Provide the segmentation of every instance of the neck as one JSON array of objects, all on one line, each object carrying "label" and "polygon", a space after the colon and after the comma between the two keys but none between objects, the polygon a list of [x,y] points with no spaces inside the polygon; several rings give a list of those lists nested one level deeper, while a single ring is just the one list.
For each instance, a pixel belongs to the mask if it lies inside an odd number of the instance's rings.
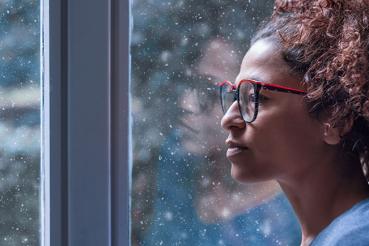
[{"label": "neck", "polygon": [[[369,187],[361,169],[360,163],[341,163],[345,161],[340,160],[340,165],[337,161],[331,164],[313,165],[315,166],[294,180],[278,180],[279,183],[289,200],[300,222],[302,233],[302,246],[309,245],[314,238],[338,216],[349,209],[354,205],[364,199],[369,197]],[[348,167],[350,171],[344,170],[337,170],[337,166]]]}]

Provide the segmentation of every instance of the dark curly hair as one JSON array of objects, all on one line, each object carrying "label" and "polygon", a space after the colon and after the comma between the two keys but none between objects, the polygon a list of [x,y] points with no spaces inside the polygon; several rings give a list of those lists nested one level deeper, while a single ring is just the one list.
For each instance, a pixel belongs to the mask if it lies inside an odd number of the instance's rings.
[{"label": "dark curly hair", "polygon": [[369,154],[369,39],[369,0],[307,0],[291,1],[276,0],[273,15],[262,27],[253,39],[252,43],[264,38],[272,38],[279,44],[284,61],[290,66],[292,72],[303,76],[308,92],[305,98],[311,115],[317,118],[328,115],[329,120],[333,127],[347,127],[351,129],[341,137],[341,143],[344,153],[352,159],[361,163],[366,177],[368,180]]}]

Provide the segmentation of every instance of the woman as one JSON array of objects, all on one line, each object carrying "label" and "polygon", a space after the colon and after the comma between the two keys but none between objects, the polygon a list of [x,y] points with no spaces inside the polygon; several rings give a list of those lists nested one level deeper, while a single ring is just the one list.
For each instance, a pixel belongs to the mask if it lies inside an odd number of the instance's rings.
[{"label": "woman", "polygon": [[276,2],[274,12],[271,19],[256,35],[249,50],[243,59],[239,73],[234,84],[227,82],[221,83],[221,92],[222,104],[225,114],[221,121],[222,127],[228,131],[229,135],[226,142],[228,146],[227,157],[232,163],[231,170],[232,177],[241,182],[252,182],[276,179],[292,205],[301,225],[302,235],[301,245],[369,245],[369,190],[367,173],[369,158],[369,1],[359,0],[307,0],[299,1]]}]

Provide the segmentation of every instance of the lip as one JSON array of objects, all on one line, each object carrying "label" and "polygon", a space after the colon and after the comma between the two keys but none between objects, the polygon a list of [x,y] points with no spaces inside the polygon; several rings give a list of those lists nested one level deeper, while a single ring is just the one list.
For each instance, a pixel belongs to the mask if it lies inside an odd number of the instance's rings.
[{"label": "lip", "polygon": [[227,146],[228,144],[228,149],[226,154],[227,158],[237,155],[249,149],[246,146],[242,145],[231,139],[227,139],[226,142]]},{"label": "lip", "polygon": [[237,155],[247,150],[247,148],[237,147],[230,147],[229,149],[228,147],[226,154],[227,158],[229,158]]},{"label": "lip", "polygon": [[237,148],[235,147],[239,148],[246,149],[248,148],[246,145],[238,143],[238,142],[230,138],[228,138],[225,142],[228,147],[231,148]]}]

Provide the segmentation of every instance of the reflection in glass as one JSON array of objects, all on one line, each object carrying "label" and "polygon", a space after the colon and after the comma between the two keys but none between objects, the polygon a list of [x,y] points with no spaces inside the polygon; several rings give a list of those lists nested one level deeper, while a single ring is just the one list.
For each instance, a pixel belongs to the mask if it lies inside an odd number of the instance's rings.
[{"label": "reflection in glass", "polygon": [[132,2],[134,25],[131,44],[132,60],[132,96],[134,160],[133,169],[132,198],[132,245],[293,245],[300,242],[298,225],[286,198],[280,194],[278,186],[273,182],[245,185],[237,184],[230,176],[230,166],[225,157],[225,135],[220,126],[222,110],[218,101],[219,95],[216,83],[225,79],[234,81],[244,54],[249,46],[250,38],[255,31],[258,24],[271,13],[273,1],[269,0],[257,1],[216,1],[168,0],[164,1],[136,0]]},{"label": "reflection in glass", "polygon": [[40,201],[39,197],[40,181],[40,79],[40,30],[39,15],[40,2],[33,0],[17,1],[13,0],[0,1],[0,27],[1,31],[0,46],[0,139],[0,219],[0,246],[36,245],[40,244],[40,219]]}]

